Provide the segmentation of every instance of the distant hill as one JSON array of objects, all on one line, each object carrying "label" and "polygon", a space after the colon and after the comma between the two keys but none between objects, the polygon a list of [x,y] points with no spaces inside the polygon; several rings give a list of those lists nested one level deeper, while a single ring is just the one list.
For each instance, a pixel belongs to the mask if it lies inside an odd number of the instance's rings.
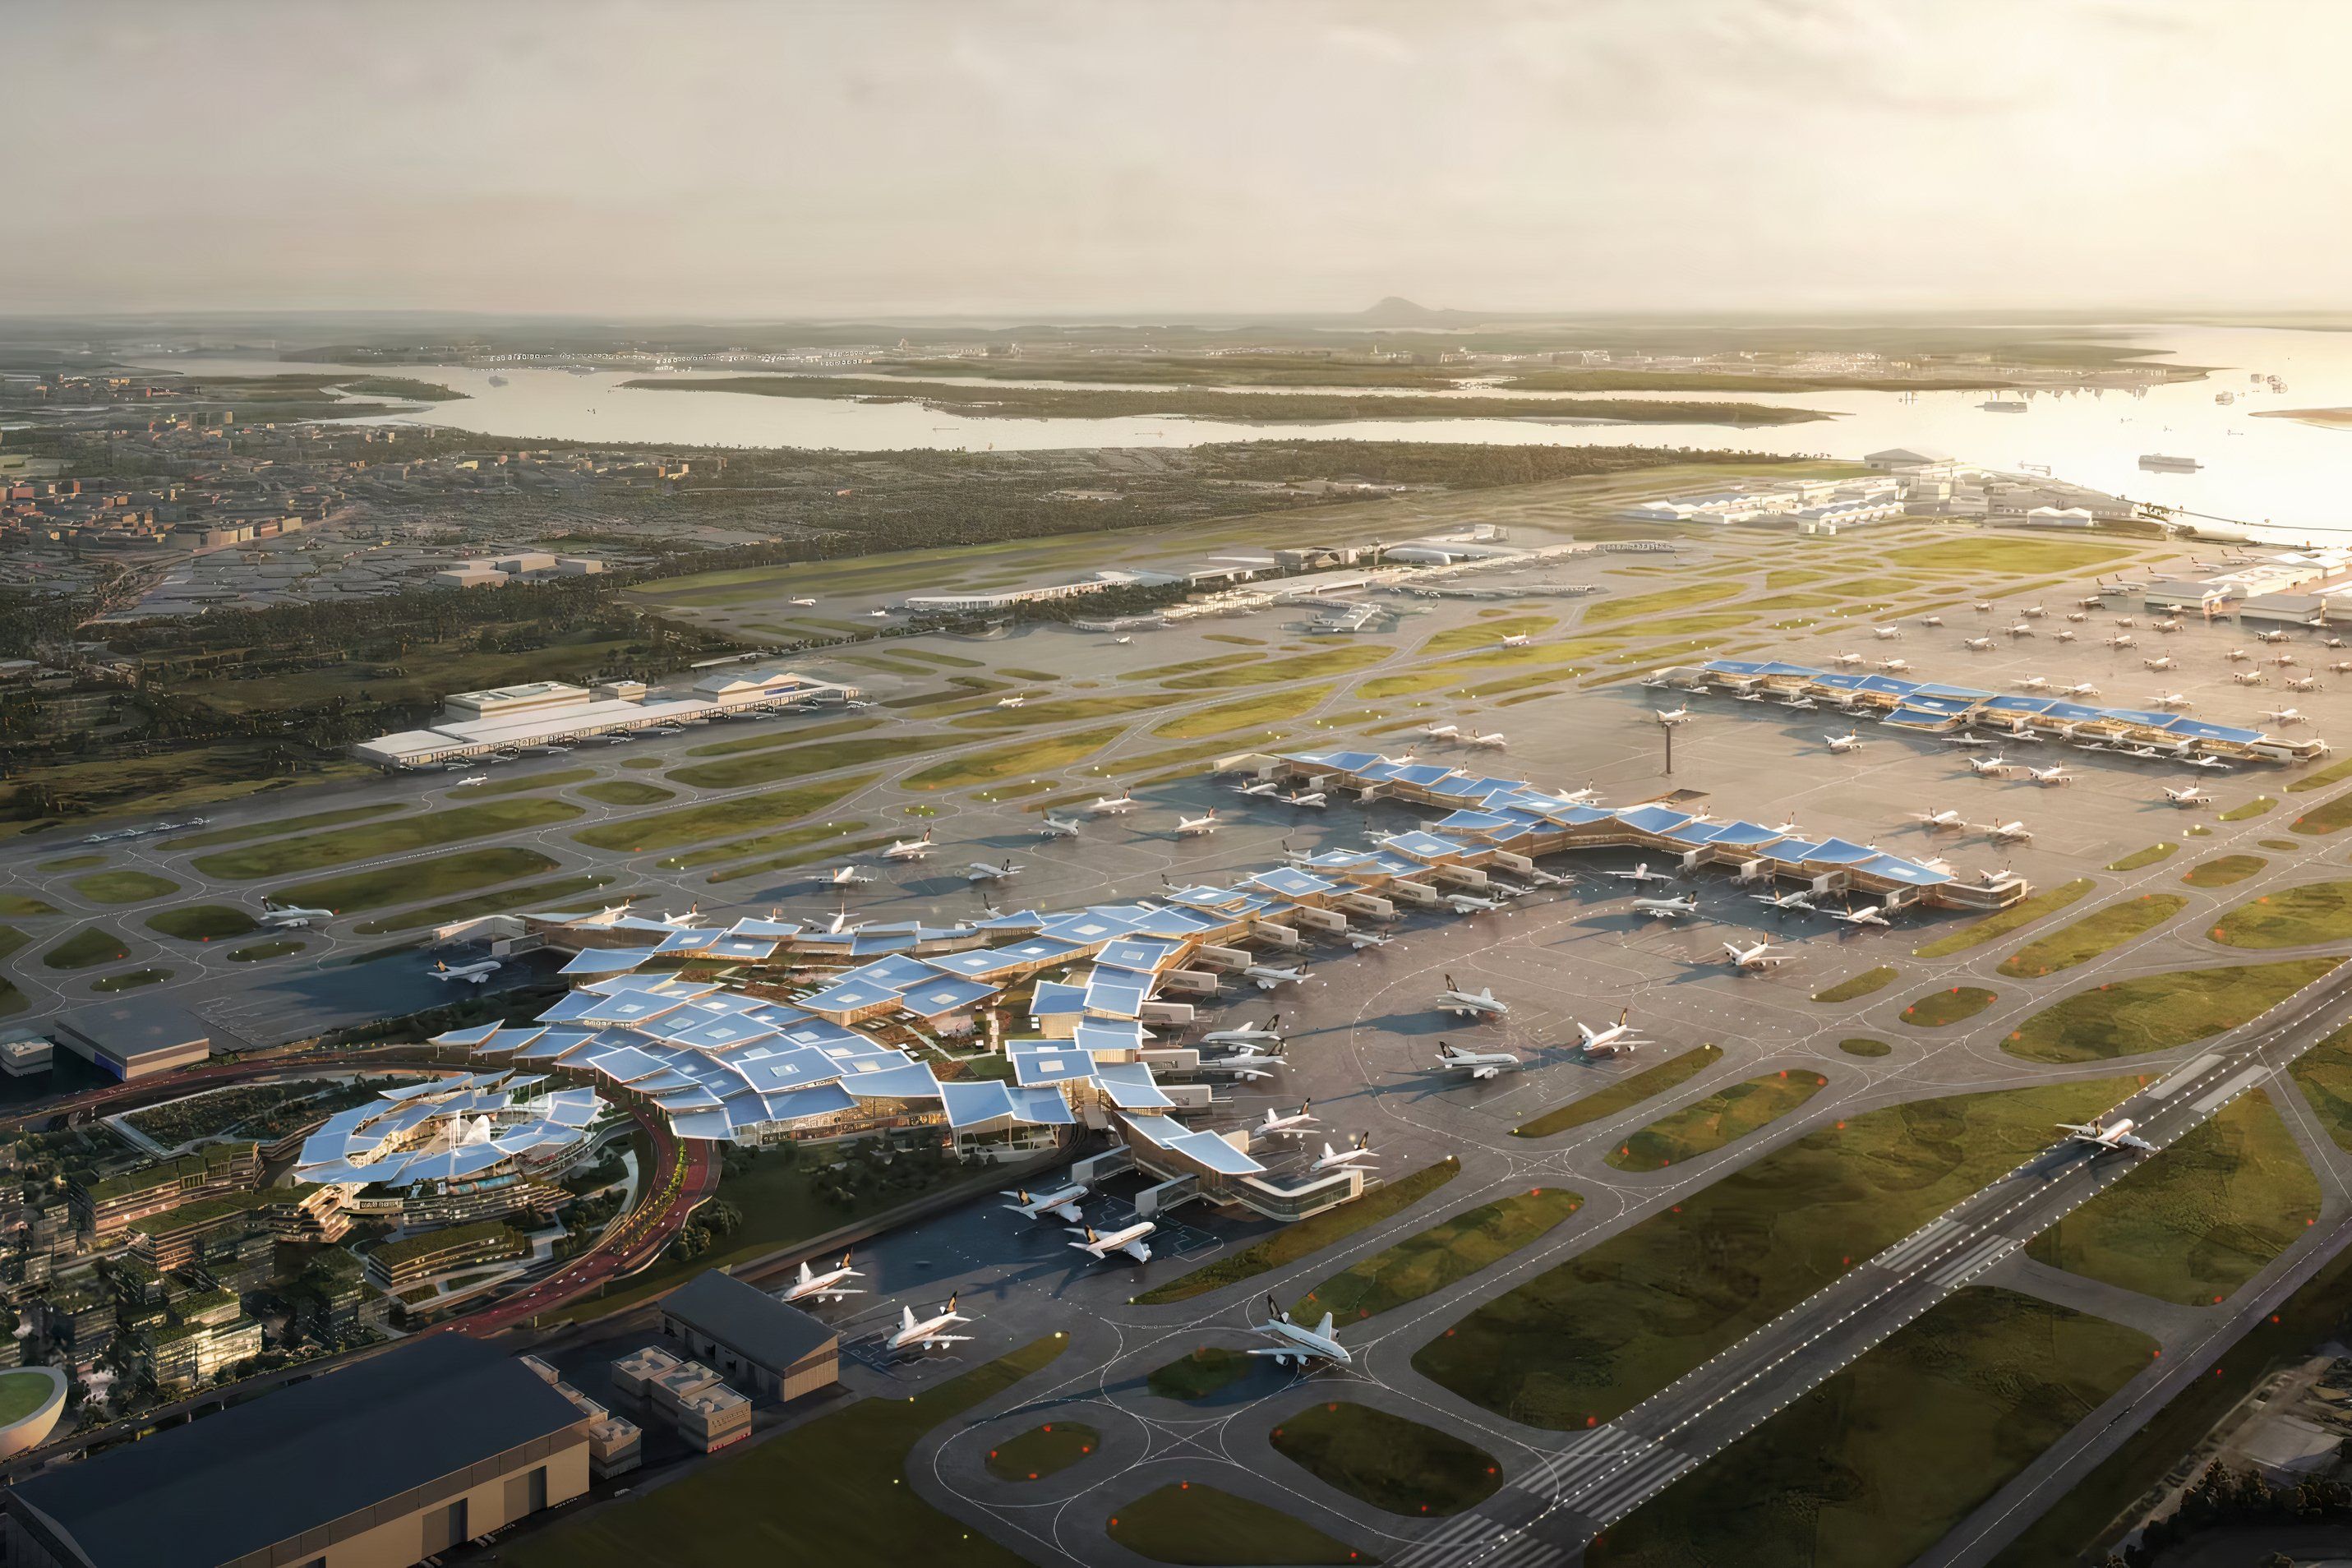
[{"label": "distant hill", "polygon": [[1447,310],[1433,310],[1399,297],[1391,296],[1383,299],[1369,309],[1359,313],[1356,319],[1369,325],[1403,327],[1437,325],[1476,319],[1468,313]]}]

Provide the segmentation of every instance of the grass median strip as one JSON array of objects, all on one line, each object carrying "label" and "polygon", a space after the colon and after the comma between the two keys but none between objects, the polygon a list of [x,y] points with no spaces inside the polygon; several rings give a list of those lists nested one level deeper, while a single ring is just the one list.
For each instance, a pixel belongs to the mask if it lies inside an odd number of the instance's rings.
[{"label": "grass median strip", "polygon": [[1614,1168],[1632,1171],[1661,1168],[1712,1152],[1798,1109],[1826,1085],[1828,1079],[1814,1071],[1798,1070],[1768,1075],[1727,1087],[1634,1132],[1606,1162]]},{"label": "grass median strip", "polygon": [[[360,923],[354,929],[359,934],[378,934],[446,924],[519,909],[562,910],[566,900],[581,899],[614,882],[613,875],[591,874],[549,880],[436,904]],[[616,902],[620,900],[598,900],[587,901]]]},{"label": "grass median strip", "polygon": [[774,783],[883,761],[905,754],[909,745],[903,736],[887,735],[857,737],[751,753],[671,769],[665,776],[671,782],[698,788],[729,789]]},{"label": "grass median strip", "polygon": [[[2088,879],[2077,879],[2037,893],[2009,908],[1981,919],[1914,950],[1914,956],[1932,959],[1950,956],[2005,936],[2028,923],[2072,905],[2090,891],[2094,885]],[[2119,865],[2109,869],[2127,868]]]},{"label": "grass median strip", "polygon": [[2296,818],[2290,826],[2293,831],[2307,835],[2321,836],[2332,834],[2352,825],[2352,790],[2330,799]]},{"label": "grass median strip", "polygon": [[842,735],[856,733],[874,728],[880,721],[869,719],[850,719],[798,728],[772,729],[751,735],[689,747],[685,754],[689,757],[721,757],[801,744]]},{"label": "grass median strip", "polygon": [[1333,682],[1278,691],[1204,708],[1164,721],[1153,727],[1153,734],[1175,740],[1201,739],[1303,717],[1328,700],[1337,688]]},{"label": "grass median strip", "polygon": [[476,799],[519,794],[543,788],[551,788],[576,783],[595,776],[595,769],[583,766],[497,777],[482,784],[464,786],[462,797],[455,786],[446,794],[457,798]]},{"label": "grass median strip", "polygon": [[274,819],[215,829],[165,840],[167,847],[185,849],[207,847],[336,826],[407,809],[405,803],[387,803],[351,807],[290,818]]},{"label": "grass median strip", "polygon": [[2003,961],[1996,972],[2014,977],[2038,977],[2080,964],[2113,950],[2164,923],[2184,908],[2188,900],[2175,894],[2147,894],[2105,908],[2042,936]]},{"label": "grass median strip", "polygon": [[2121,872],[2135,870],[2163,861],[2178,851],[2179,845],[2170,842],[2160,842],[2121,858],[2106,866],[2106,870]]},{"label": "grass median strip", "polygon": [[2231,855],[2217,858],[2200,863],[2182,875],[2183,884],[2202,889],[2215,889],[2229,886],[2251,877],[2264,868],[2268,863],[2265,858],[2250,855]]},{"label": "grass median strip", "polygon": [[1113,725],[1064,735],[1018,739],[947,758],[908,776],[903,782],[908,788],[925,790],[947,789],[990,784],[1052,772],[1085,759],[1119,738],[1125,727]]},{"label": "grass median strip", "polygon": [[541,798],[523,798],[449,807],[393,820],[287,838],[205,856],[194,862],[196,870],[224,880],[250,880],[327,868],[354,860],[379,858],[569,821],[583,815],[583,808],[569,802]]},{"label": "grass median strip", "polygon": [[69,885],[92,902],[112,904],[148,902],[179,891],[179,883],[141,870],[119,869],[96,872],[71,879]]},{"label": "grass median strip", "polygon": [[1282,658],[1262,659],[1241,657],[1217,661],[1218,668],[1179,675],[1161,683],[1171,691],[1205,692],[1354,673],[1382,662],[1394,649],[1384,644],[1361,640],[1340,647]]},{"label": "grass median strip", "polygon": [[645,781],[616,779],[584,785],[577,793],[583,796],[608,805],[626,807],[656,805],[675,798],[675,791]]},{"label": "grass median strip", "polygon": [[1684,1198],[1675,1212],[1655,1214],[1473,1310],[1414,1354],[1415,1369],[1483,1407],[1530,1426],[1567,1430],[1613,1418],[2048,1144],[2053,1122],[2086,1121],[2139,1087],[2129,1076],[1916,1101],[1861,1114],[1780,1148]]},{"label": "grass median strip", "polygon": [[1860,973],[1813,994],[1812,1000],[1818,1003],[1835,1004],[1859,999],[1883,989],[1896,978],[1898,973],[1894,967],[1879,966]]},{"label": "grass median strip", "polygon": [[1199,1482],[1169,1484],[1120,1506],[1109,1521],[1108,1533],[1116,1544],[1150,1560],[1200,1568],[1290,1568],[1294,1565],[1375,1563],[1377,1559],[1361,1554],[1288,1513]]},{"label": "grass median strip", "polygon": [[1418,1233],[1322,1281],[1291,1307],[1292,1318],[1307,1322],[1329,1310],[1343,1321],[1359,1321],[1431,1294],[1496,1263],[1549,1232],[1581,1207],[1581,1195],[1563,1188],[1537,1188],[1483,1205]]},{"label": "grass median strip", "polygon": [[51,969],[74,970],[129,958],[138,949],[136,944],[100,926],[90,924],[46,951],[41,961]]},{"label": "grass median strip", "polygon": [[574,833],[574,840],[591,847],[632,852],[667,849],[744,832],[782,826],[826,808],[873,783],[874,774],[802,784],[785,789],[654,813],[619,822],[601,824]]},{"label": "grass median strip", "polygon": [[2246,1024],[2330,972],[2340,960],[2326,958],[2173,973],[2119,981],[2075,993],[2025,1020],[2003,1043],[2003,1050],[2027,1059],[2054,1063],[2075,1063],[2142,1054],[2188,1044]]},{"label": "grass median strip", "polygon": [[1399,1180],[1374,1187],[1359,1198],[1292,1224],[1281,1226],[1260,1241],[1137,1296],[1138,1304],[1153,1305],[1184,1300],[1233,1285],[1301,1259],[1399,1213],[1444,1186],[1460,1173],[1459,1161],[1450,1156]]},{"label": "grass median strip", "polygon": [[181,906],[146,917],[145,925],[162,934],[184,941],[200,942],[246,935],[259,928],[252,914],[233,906],[200,904]]},{"label": "grass median strip", "polygon": [[558,863],[540,851],[514,847],[501,847],[454,854],[324,879],[272,891],[273,901],[346,913],[450,896],[556,869]]},{"label": "grass median strip", "polygon": [[1615,1115],[1685,1081],[1722,1058],[1721,1047],[1707,1044],[1683,1053],[1556,1109],[1514,1130],[1514,1136],[1531,1139],[1543,1138]]},{"label": "grass median strip", "polygon": [[1288,1416],[1269,1436],[1276,1452],[1332,1487],[1374,1507],[1399,1515],[1441,1517],[1458,1513],[1486,1500],[1502,1486],[1501,1468],[1493,1456],[1454,1435],[1372,1406],[1348,1402],[1326,1402]]},{"label": "grass median strip", "polygon": [[2352,939],[2352,882],[2334,881],[2304,884],[2261,896],[2225,913],[2210,932],[2214,942],[2242,949],[2273,949]]},{"label": "grass median strip", "polygon": [[990,1451],[985,1465],[992,1475],[1003,1481],[1037,1481],[1076,1465],[1100,1447],[1100,1435],[1095,1427],[1074,1421],[1055,1421],[1022,1432]]}]

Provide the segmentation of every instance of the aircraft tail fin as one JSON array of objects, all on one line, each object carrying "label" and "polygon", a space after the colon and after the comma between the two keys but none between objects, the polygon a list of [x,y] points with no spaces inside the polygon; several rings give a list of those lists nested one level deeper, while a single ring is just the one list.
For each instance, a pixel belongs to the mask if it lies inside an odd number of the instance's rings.
[{"label": "aircraft tail fin", "polygon": [[1318,1336],[1328,1340],[1334,1337],[1334,1315],[1328,1310],[1324,1315],[1316,1331]]}]

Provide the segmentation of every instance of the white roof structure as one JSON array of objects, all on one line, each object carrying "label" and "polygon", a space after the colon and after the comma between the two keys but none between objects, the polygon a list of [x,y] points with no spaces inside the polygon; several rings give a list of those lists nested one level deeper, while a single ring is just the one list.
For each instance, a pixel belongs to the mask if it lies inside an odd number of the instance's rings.
[{"label": "white roof structure", "polygon": [[547,1079],[499,1071],[462,1075],[385,1090],[379,1100],[341,1111],[303,1142],[294,1172],[300,1182],[404,1188],[423,1182],[486,1182],[570,1163],[588,1143],[590,1128],[610,1107],[591,1089],[540,1090]]}]

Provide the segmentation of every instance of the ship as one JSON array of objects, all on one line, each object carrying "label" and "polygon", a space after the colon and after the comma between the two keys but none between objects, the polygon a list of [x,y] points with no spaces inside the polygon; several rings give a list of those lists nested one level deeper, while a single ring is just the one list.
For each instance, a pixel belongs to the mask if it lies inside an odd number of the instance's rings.
[{"label": "ship", "polygon": [[2186,473],[2200,471],[2203,466],[2200,460],[2190,458],[2157,454],[2146,454],[2138,458],[2138,467],[2143,470],[2154,472]]},{"label": "ship", "polygon": [[2005,413],[2026,413],[2030,406],[2024,400],[1992,398],[1979,404],[1979,407],[1983,411]]},{"label": "ship", "polygon": [[2227,390],[2216,393],[2214,400],[2218,405],[2227,405],[2234,404],[2236,397],[2235,394]]}]

